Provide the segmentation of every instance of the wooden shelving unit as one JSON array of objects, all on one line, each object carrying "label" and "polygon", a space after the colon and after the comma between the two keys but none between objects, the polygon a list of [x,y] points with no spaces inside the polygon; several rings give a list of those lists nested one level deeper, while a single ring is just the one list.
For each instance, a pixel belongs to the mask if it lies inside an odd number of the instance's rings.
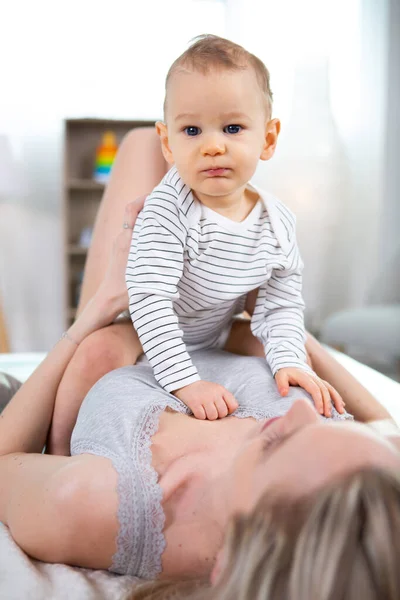
[{"label": "wooden shelving unit", "polygon": [[126,134],[132,129],[138,127],[155,126],[153,121],[99,119],[83,118],[81,119],[66,119],[64,123],[64,175],[63,188],[64,208],[63,217],[65,226],[64,247],[65,269],[65,323],[67,327],[73,322],[76,312],[87,252],[87,247],[81,246],[81,232],[86,228],[92,228],[105,187],[92,179],[96,149],[100,142],[104,132],[110,130],[114,132],[119,143]]}]

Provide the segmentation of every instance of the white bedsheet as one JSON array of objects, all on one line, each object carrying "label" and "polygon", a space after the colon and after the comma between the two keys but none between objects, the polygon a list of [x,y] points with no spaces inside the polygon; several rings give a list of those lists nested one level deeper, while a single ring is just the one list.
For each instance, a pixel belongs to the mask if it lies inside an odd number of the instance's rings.
[{"label": "white bedsheet", "polygon": [[49,564],[31,559],[15,544],[7,528],[0,523],[0,600],[123,600],[138,580],[134,577],[113,575],[105,571],[95,571],[71,567],[59,564]]},{"label": "white bedsheet", "polygon": [[[16,545],[5,526],[0,523],[0,600],[11,600],[47,600],[122,600],[138,580],[127,576],[116,576],[104,571],[95,571],[39,562],[31,559]],[[342,354],[332,350],[333,355],[368,389],[384,404],[400,425],[400,385],[381,374]],[[0,354],[0,370],[8,373],[24,381],[46,355],[39,353],[33,354]]]},{"label": "white bedsheet", "polygon": [[20,381],[24,382],[45,357],[46,353],[33,352],[29,353],[20,353],[0,354],[0,372],[4,372],[13,376]]}]

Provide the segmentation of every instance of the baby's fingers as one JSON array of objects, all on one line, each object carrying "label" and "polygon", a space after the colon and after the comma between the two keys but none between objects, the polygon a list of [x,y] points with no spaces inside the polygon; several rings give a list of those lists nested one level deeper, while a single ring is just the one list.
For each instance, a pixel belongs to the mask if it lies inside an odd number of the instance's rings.
[{"label": "baby's fingers", "polygon": [[297,378],[297,383],[310,394],[313,400],[316,409],[320,414],[324,414],[325,410],[324,402],[322,392],[320,387],[314,379],[305,373]]},{"label": "baby's fingers", "polygon": [[332,411],[331,398],[329,392],[327,388],[321,380],[320,382],[318,382],[321,392],[322,396],[323,408],[323,414],[327,417],[331,417],[332,415]]},{"label": "baby's fingers", "polygon": [[209,420],[217,420],[218,418],[218,413],[217,408],[214,402],[212,401],[206,401],[208,402],[203,402],[203,407],[206,414],[206,418]]},{"label": "baby's fingers", "polygon": [[331,400],[334,406],[335,407],[339,414],[344,414],[345,410],[345,403],[340,395],[334,387],[327,382],[324,382],[324,383],[328,390],[330,394]]},{"label": "baby's fingers", "polygon": [[227,416],[229,411],[228,407],[223,397],[222,397],[215,400],[215,406],[218,414],[218,418],[223,418]]},{"label": "baby's fingers", "polygon": [[285,396],[288,394],[289,390],[289,375],[282,370],[280,370],[276,373],[275,377],[276,385],[277,383],[278,390],[281,396]]},{"label": "baby's fingers", "polygon": [[228,409],[228,414],[232,414],[238,407],[239,406],[238,402],[232,393],[227,390],[224,390],[223,395],[223,399]]},{"label": "baby's fingers", "polygon": [[204,407],[201,405],[199,405],[195,407],[194,408],[190,407],[195,417],[196,418],[200,420],[206,420],[207,417],[206,414]]}]

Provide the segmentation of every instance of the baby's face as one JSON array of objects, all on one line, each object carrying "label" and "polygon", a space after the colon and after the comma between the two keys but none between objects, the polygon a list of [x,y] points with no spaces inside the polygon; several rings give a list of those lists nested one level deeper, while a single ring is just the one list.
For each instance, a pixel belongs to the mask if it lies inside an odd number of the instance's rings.
[{"label": "baby's face", "polygon": [[242,71],[212,71],[205,75],[195,72],[178,72],[173,75],[168,85],[166,115],[166,134],[163,145],[164,153],[168,161],[175,164],[184,182],[196,192],[200,200],[204,197],[215,197],[226,196],[245,186],[255,172],[259,159],[267,159],[266,151],[269,120],[265,101],[253,71],[250,68]]}]

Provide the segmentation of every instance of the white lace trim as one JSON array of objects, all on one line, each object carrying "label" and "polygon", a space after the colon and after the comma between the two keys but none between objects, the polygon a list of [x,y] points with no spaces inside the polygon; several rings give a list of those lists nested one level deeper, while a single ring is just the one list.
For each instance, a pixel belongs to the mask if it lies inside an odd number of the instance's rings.
[{"label": "white lace trim", "polygon": [[190,414],[190,410],[184,406],[181,402],[171,397],[152,406],[146,412],[143,422],[136,437],[136,444],[135,453],[140,467],[144,490],[147,492],[147,512],[148,526],[145,532],[146,541],[143,554],[142,563],[143,568],[140,576],[150,579],[156,578],[162,571],[162,556],[166,544],[163,532],[165,524],[165,516],[162,506],[162,490],[158,482],[158,475],[152,464],[152,454],[151,450],[152,438],[158,430],[160,414],[168,407],[178,412]]}]

